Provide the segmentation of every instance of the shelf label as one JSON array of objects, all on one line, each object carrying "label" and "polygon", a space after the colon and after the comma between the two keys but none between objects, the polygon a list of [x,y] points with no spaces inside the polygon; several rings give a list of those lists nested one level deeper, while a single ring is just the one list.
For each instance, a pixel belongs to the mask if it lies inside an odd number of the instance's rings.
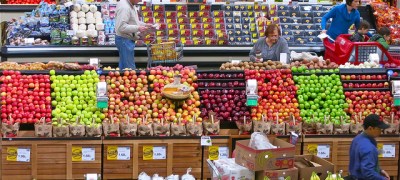
[{"label": "shelf label", "polygon": [[89,60],[89,64],[92,66],[96,66],[96,68],[99,64],[99,59],[97,58],[90,58]]},{"label": "shelf label", "polygon": [[225,159],[229,158],[229,148],[227,147],[220,147],[218,148],[219,154],[219,159]]},{"label": "shelf label", "polygon": [[25,39],[25,44],[34,44],[34,38],[25,38],[24,41]]},{"label": "shelf label", "polygon": [[30,148],[22,148],[12,147],[8,147],[7,150],[7,155],[6,160],[9,161],[27,162],[30,162]]},{"label": "shelf label", "polygon": [[395,157],[396,149],[394,144],[386,144],[378,143],[377,147],[379,152],[379,157],[388,158],[393,158]]},{"label": "shelf label", "polygon": [[201,146],[211,146],[212,145],[212,141],[210,137],[211,136],[201,136]]},{"label": "shelf label", "polygon": [[219,147],[217,146],[209,146],[208,151],[209,157],[207,157],[211,160],[218,160],[219,158]]},{"label": "shelf label", "polygon": [[318,145],[317,150],[317,156],[321,158],[325,158],[326,159],[330,157],[330,145]]},{"label": "shelf label", "polygon": [[155,160],[166,159],[166,147],[164,146],[143,146],[143,160]]},{"label": "shelf label", "polygon": [[130,160],[130,147],[124,147],[112,146],[108,146],[107,149],[107,160]]},{"label": "shelf label", "polygon": [[70,1],[65,3],[64,4],[65,7],[69,7],[73,5],[73,2]]},{"label": "shelf label", "polygon": [[72,160],[73,162],[88,161],[94,161],[95,159],[95,148],[83,148],[80,146],[73,146],[72,149]]}]

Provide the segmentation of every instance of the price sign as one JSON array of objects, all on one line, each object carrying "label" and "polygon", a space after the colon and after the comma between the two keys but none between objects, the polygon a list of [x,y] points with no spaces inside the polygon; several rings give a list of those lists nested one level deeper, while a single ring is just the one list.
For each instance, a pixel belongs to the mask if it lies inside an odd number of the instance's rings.
[{"label": "price sign", "polygon": [[316,144],[308,144],[307,147],[308,154],[317,155],[317,149],[318,145]]},{"label": "price sign", "polygon": [[209,146],[208,151],[209,155],[209,159],[212,160],[218,160],[219,158],[219,147],[217,146]]},{"label": "price sign", "polygon": [[66,31],[67,35],[72,36],[73,36],[77,33],[73,30],[68,30]]},{"label": "price sign", "polygon": [[107,160],[117,160],[118,154],[118,146],[108,146],[107,149]]},{"label": "price sign", "polygon": [[329,158],[330,156],[330,145],[318,145],[317,150],[317,156],[321,158]]},{"label": "price sign", "polygon": [[82,148],[82,161],[94,161],[95,159],[95,148]]},{"label": "price sign", "polygon": [[90,58],[89,60],[89,64],[93,66],[98,66],[99,64],[99,59],[97,58]]},{"label": "price sign", "polygon": [[73,163],[75,161],[82,161],[82,147],[74,146],[72,148],[72,159]]},{"label": "price sign", "polygon": [[153,158],[153,146],[143,146],[143,160],[152,160]]},{"label": "price sign", "polygon": [[130,160],[130,147],[118,147],[117,152],[118,150],[118,154],[117,159],[120,160]]},{"label": "price sign", "polygon": [[212,145],[212,141],[210,137],[211,136],[202,136],[201,139],[201,146],[211,146]]},{"label": "price sign", "polygon": [[161,146],[157,147],[153,147],[153,159],[166,159],[166,147],[164,146]]},{"label": "price sign", "polygon": [[225,159],[229,158],[229,148],[227,147],[220,147],[218,148],[219,154],[219,159]]},{"label": "price sign", "polygon": [[17,151],[17,161],[22,162],[30,162],[30,149],[28,148],[18,148]]},{"label": "price sign", "polygon": [[234,64],[238,64],[243,60],[231,60],[231,63]]},{"label": "price sign", "polygon": [[73,5],[73,2],[70,1],[65,3],[64,4],[65,7],[69,7]]},{"label": "price sign", "polygon": [[25,38],[24,41],[25,39],[25,44],[34,44],[34,38]]},{"label": "price sign", "polygon": [[379,152],[379,157],[388,158],[394,158],[395,156],[396,149],[394,144],[386,144],[378,143],[377,147]]},{"label": "price sign", "polygon": [[18,149],[17,147],[7,147],[7,155],[6,160],[9,161],[17,161]]}]

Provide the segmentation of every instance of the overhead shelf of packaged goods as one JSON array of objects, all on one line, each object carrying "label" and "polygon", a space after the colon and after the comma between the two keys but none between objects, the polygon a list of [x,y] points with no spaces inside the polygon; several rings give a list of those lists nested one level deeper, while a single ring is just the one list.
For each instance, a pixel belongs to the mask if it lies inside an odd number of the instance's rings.
[{"label": "overhead shelf of packaged goods", "polygon": [[0,4],[0,13],[3,12],[27,12],[31,11],[37,7],[39,5],[37,4]]},{"label": "overhead shelf of packaged goods", "polygon": [[[2,59],[5,60],[10,57],[47,57],[51,56],[66,57],[75,57],[108,56],[118,56],[117,48],[114,46],[85,46],[87,47],[79,46],[2,46]],[[186,46],[183,51],[185,56],[247,56],[252,47],[248,46]],[[293,46],[288,49],[292,51],[305,52],[319,52],[325,49],[321,46]],[[135,47],[135,56],[147,56],[147,47]]]}]

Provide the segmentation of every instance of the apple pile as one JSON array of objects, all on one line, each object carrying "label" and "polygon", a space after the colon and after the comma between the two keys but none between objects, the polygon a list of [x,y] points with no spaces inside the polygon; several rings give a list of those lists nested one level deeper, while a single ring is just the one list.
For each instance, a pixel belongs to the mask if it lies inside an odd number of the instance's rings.
[{"label": "apple pile", "polygon": [[308,69],[307,66],[303,65],[299,66],[293,66],[291,67],[291,71],[294,73],[309,73],[313,74],[318,73],[338,73],[339,71],[339,69]]},{"label": "apple pile", "polygon": [[84,73],[80,75],[56,75],[55,70],[50,70],[50,80],[52,81],[51,85],[52,91],[51,95],[52,99],[51,103],[54,108],[52,112],[53,122],[57,122],[59,118],[72,123],[76,121],[77,117],[81,117],[81,122],[87,125],[92,125],[92,119],[95,118],[95,123],[101,123],[105,117],[103,113],[97,108],[96,101],[96,87],[99,80],[99,76],[95,70],[90,71],[88,70],[84,71]]},{"label": "apple pile", "polygon": [[[42,1],[43,0],[9,0],[5,1],[8,2],[5,4],[40,4]],[[44,2],[48,3],[49,4],[53,4],[57,3],[53,0],[44,0]]]},{"label": "apple pile", "polygon": [[387,75],[341,75],[341,80],[387,80]]},{"label": "apple pile", "polygon": [[[337,69],[338,67],[338,66],[335,62],[331,62],[329,59],[325,60],[318,60],[320,59],[316,57],[311,60],[305,60],[307,59],[300,61],[295,61],[290,64],[292,68],[294,67],[298,67],[305,66],[306,68],[313,69]],[[292,70],[293,72],[293,69]]]},{"label": "apple pile", "polygon": [[260,97],[257,107],[252,107],[251,112],[251,116],[252,120],[261,120],[261,117],[264,113],[269,120],[276,120],[276,114],[278,114],[279,120],[280,123],[288,119],[292,113],[297,120],[301,120],[300,115],[300,111],[298,108],[299,104],[296,98],[296,92],[297,88],[292,78],[291,69],[269,70],[262,70],[245,70],[245,79],[256,79],[258,83],[258,96]]},{"label": "apple pile", "polygon": [[[191,68],[180,65],[177,65],[173,67],[167,67],[159,66],[150,68],[148,78],[150,84],[150,88],[153,88],[153,92],[156,92],[158,95],[156,100],[156,104],[160,102],[168,109],[162,109],[160,115],[166,120],[173,122],[177,122],[179,117],[182,123],[193,122],[193,116],[196,116],[196,121],[201,123],[200,110],[199,108],[200,104],[200,95],[196,90],[198,86],[196,82],[197,78],[195,70]],[[179,74],[181,75],[181,83],[189,86],[191,90],[191,94],[189,98],[183,102],[177,108],[173,101],[167,99],[160,94],[164,86],[173,82],[174,80],[174,76]]]},{"label": "apple pile", "polygon": [[287,69],[291,67],[289,65],[285,65],[278,61],[273,61],[269,60],[265,62],[247,62],[249,61],[242,62],[235,64],[230,62],[224,63],[221,65],[220,70],[257,70],[262,69],[266,70],[275,69]]},{"label": "apple pile", "polygon": [[300,114],[304,121],[309,121],[315,117],[321,119],[322,119],[326,116],[331,116],[330,120],[335,121],[339,120],[341,116],[347,119],[346,114],[343,110],[344,108],[348,108],[348,105],[345,101],[342,84],[340,80],[340,76],[336,74],[318,76],[314,74],[307,76],[294,76],[294,80],[296,83],[298,88],[297,92],[299,104],[300,110],[301,108]]},{"label": "apple pile", "polygon": [[[351,115],[353,120],[355,116],[359,116],[360,112],[363,120],[367,115],[374,113],[381,116],[381,117],[390,116],[392,111],[396,113],[398,111],[394,108],[393,103],[393,98],[390,91],[348,91],[343,95],[345,95],[347,104],[349,104],[345,111]],[[399,116],[399,114],[396,114],[396,120]]]},{"label": "apple pile", "polygon": [[51,122],[51,114],[52,110],[51,106],[50,87],[50,79],[49,75],[21,75],[21,71],[4,70],[2,76],[0,76],[1,88],[1,114],[2,122],[8,123],[10,115],[14,122],[25,123],[35,123],[39,121],[42,117],[46,117],[46,122]]},{"label": "apple pile", "polygon": [[156,98],[157,93],[149,93],[148,88],[147,72],[145,71],[136,72],[135,70],[127,70],[122,72],[118,71],[109,71],[107,76],[103,75],[100,76],[100,82],[107,82],[107,87],[109,99],[109,105],[107,109],[103,109],[104,116],[106,117],[105,120],[113,120],[116,122],[121,121],[123,122],[128,115],[131,122],[142,121],[147,113],[151,117],[153,113],[151,112],[152,108],[151,106],[153,102]]}]

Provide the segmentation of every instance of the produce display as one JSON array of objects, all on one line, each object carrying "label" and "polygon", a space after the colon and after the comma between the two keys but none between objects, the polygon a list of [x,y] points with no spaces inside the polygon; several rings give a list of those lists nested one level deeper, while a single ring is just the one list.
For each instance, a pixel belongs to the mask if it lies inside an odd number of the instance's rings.
[{"label": "produce display", "polygon": [[95,70],[96,68],[97,67],[86,64],[81,65],[77,63],[67,63],[56,61],[50,61],[47,63],[36,62],[34,63],[28,63],[22,64],[14,62],[0,62],[0,70],[66,70],[70,71],[87,70]]},{"label": "produce display", "polygon": [[228,62],[221,65],[220,70],[257,70],[262,69],[266,70],[275,69],[287,69],[291,66],[283,64],[282,63],[278,61],[274,61],[268,60],[269,61],[261,62],[248,62],[248,61],[237,63]]},{"label": "produce display", "polygon": [[[38,4],[42,2],[42,0],[7,0],[5,4]],[[57,2],[53,0],[45,0],[43,1],[49,4],[54,4]]]},{"label": "produce display", "polygon": [[[339,66],[335,63],[330,61],[329,59],[325,60],[314,57],[310,60],[305,59],[300,61],[295,61],[290,64],[292,68],[292,71],[296,69],[296,68],[293,67],[298,67],[305,66],[306,68],[313,69],[337,69],[338,67]],[[295,70],[294,72],[296,72]]]},{"label": "produce display", "polygon": [[384,2],[383,2],[376,1],[371,3],[371,5],[375,12],[374,13],[376,20],[377,27],[378,29],[382,27],[389,27],[391,31],[391,44],[394,45],[399,45],[400,43],[400,32],[398,31],[400,19],[398,15],[399,11],[399,9]]},{"label": "produce display", "polygon": [[92,71],[87,70],[81,75],[56,75],[56,71],[52,70],[50,72],[51,87],[52,91],[51,96],[51,103],[53,108],[54,108],[52,112],[53,122],[55,124],[59,123],[60,118],[64,120],[64,122],[68,122],[72,123],[76,121],[77,118],[80,118],[83,123],[87,125],[91,125],[93,123],[93,119],[95,119],[95,123],[102,123],[102,121],[105,117],[97,107],[96,104],[96,90],[97,82],[99,82],[99,77],[96,71],[92,70]]},{"label": "produce display", "polygon": [[[380,68],[381,65],[377,63],[373,62],[363,62],[365,63],[361,63],[357,65],[355,65],[350,63],[346,63],[342,65],[339,66],[339,68],[343,68],[341,69],[348,68],[352,69],[355,68]],[[391,66],[393,64],[386,63]],[[393,65],[396,67],[396,64]]]},{"label": "produce display", "polygon": [[296,83],[298,88],[297,92],[299,104],[300,111],[300,115],[305,122],[311,122],[317,120],[324,121],[326,116],[330,116],[330,120],[335,121],[339,121],[341,117],[348,119],[346,114],[343,110],[344,108],[348,108],[348,104],[345,102],[345,98],[341,81],[340,80],[340,76],[333,73],[329,75],[318,75],[314,74],[308,75],[295,75],[293,78]]},{"label": "produce display", "polygon": [[356,75],[352,74],[354,75],[341,75],[341,79],[343,83],[343,88],[350,88],[348,89],[355,88],[363,88],[361,89],[370,88],[389,88],[389,82],[387,82],[387,75],[364,75],[366,74],[360,75]]}]

